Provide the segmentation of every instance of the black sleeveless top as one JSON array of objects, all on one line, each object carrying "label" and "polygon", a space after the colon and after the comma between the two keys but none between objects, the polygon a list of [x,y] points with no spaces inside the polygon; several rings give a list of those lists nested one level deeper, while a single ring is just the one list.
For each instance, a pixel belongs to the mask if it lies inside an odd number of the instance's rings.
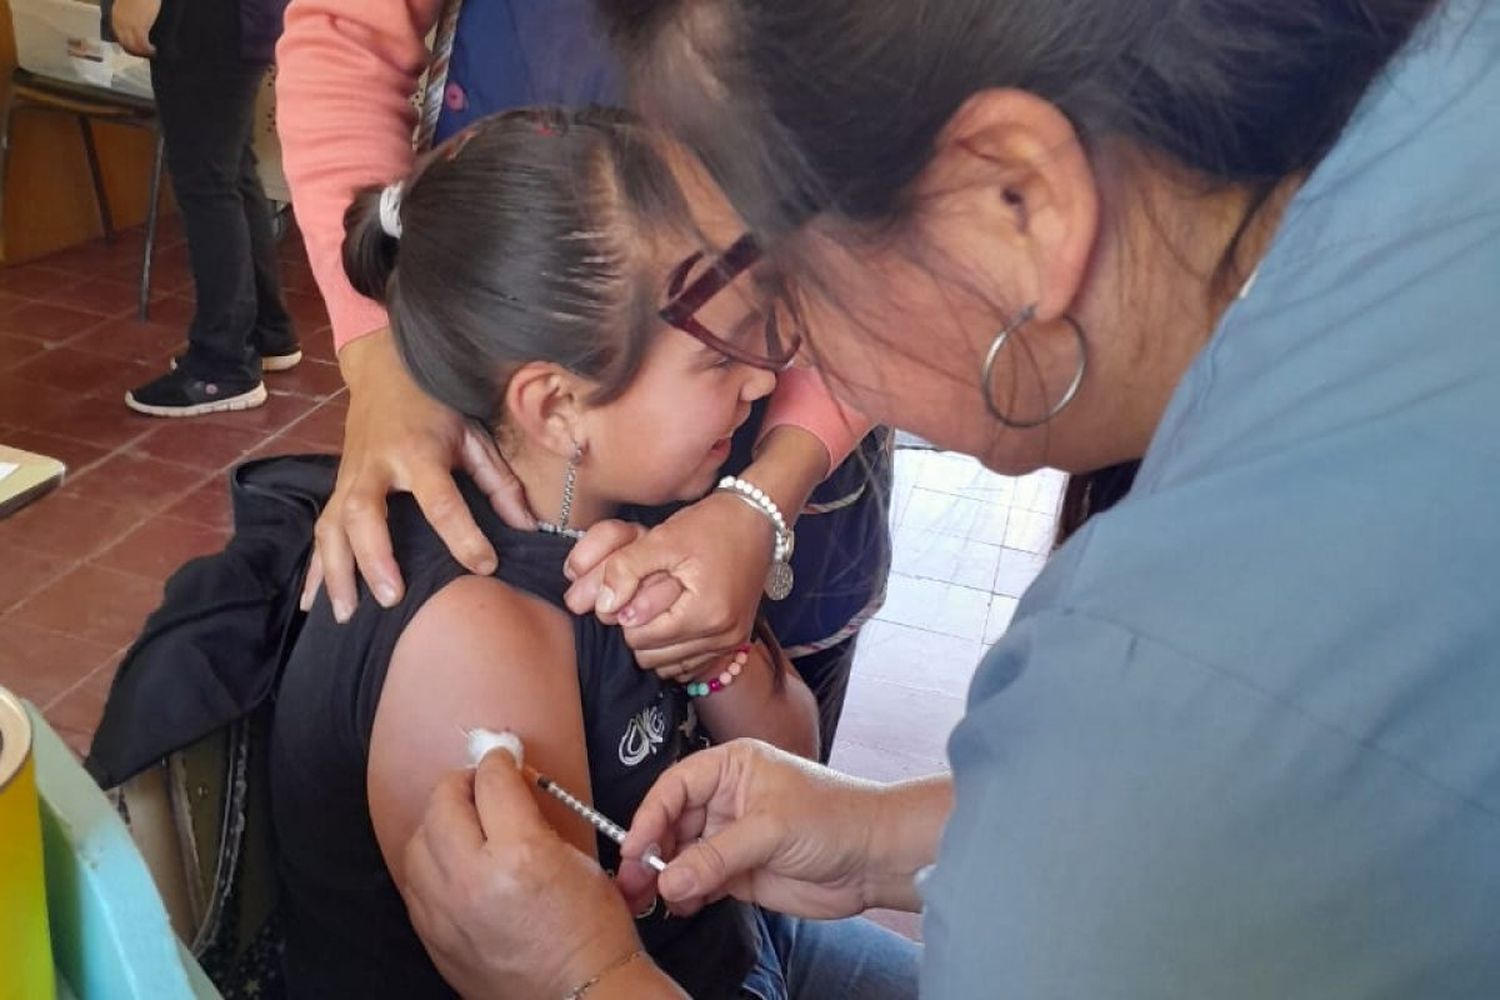
[{"label": "black sleeveless top", "polygon": [[[372,727],[393,648],[407,625],[429,597],[467,572],[453,560],[409,497],[392,497],[390,525],[408,593],[399,607],[383,610],[364,592],[353,620],[341,627],[334,622],[325,595],[309,615],[278,691],[271,751],[272,804],[287,942],[286,972],[293,997],[452,997],[415,934],[379,850],[366,803],[366,769]],[[572,620],[592,790],[596,806],[618,822],[627,823],[647,791],[667,766],[704,745],[690,701],[681,689],[637,668],[620,631],[589,616]],[[668,919],[661,908],[636,922],[643,941],[656,962],[695,998],[734,997],[753,961],[755,935],[748,908],[726,900],[691,919]],[[561,569],[572,542],[550,535],[514,531],[502,525],[476,490],[465,483],[465,499],[501,558],[496,578],[560,607],[567,584]],[[617,845],[599,837],[600,864],[613,871],[619,860]]]}]

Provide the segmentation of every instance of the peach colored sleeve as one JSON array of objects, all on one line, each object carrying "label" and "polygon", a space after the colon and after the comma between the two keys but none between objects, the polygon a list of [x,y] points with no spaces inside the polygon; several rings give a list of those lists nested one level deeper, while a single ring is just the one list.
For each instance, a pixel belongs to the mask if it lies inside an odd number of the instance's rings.
[{"label": "peach colored sleeve", "polygon": [[313,273],[327,305],[337,347],[388,324],[384,308],[353,290],[342,268],[343,215],[357,188],[374,183],[387,183],[408,173],[415,158],[411,144],[416,114],[410,99],[430,57],[425,40],[440,13],[442,0],[293,0],[286,13],[285,30],[277,50],[277,115],[284,167]]},{"label": "peach colored sleeve", "polygon": [[781,374],[764,419],[761,432],[762,438],[776,427],[787,425],[803,428],[819,439],[827,449],[830,457],[830,472],[841,464],[873,426],[869,419],[838,401],[831,392],[821,374],[812,369],[792,368]]}]

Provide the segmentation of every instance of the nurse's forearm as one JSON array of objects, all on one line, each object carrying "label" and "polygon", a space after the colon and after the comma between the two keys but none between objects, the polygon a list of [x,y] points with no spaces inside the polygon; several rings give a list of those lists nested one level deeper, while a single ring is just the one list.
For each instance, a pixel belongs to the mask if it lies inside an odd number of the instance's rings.
[{"label": "nurse's forearm", "polygon": [[934,862],[940,837],[953,804],[951,776],[944,775],[889,785],[881,794],[880,808],[873,826],[865,874],[865,899],[868,908],[884,908],[916,912],[922,908],[916,885],[916,874]]}]

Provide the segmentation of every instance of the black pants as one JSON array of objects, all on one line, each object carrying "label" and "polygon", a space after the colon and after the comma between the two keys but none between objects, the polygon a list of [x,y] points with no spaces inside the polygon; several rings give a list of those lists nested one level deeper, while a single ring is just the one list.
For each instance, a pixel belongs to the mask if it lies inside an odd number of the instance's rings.
[{"label": "black pants", "polygon": [[196,313],[188,334],[188,350],[178,365],[195,377],[234,384],[260,382],[260,353],[277,353],[296,341],[282,296],[270,206],[256,172],[256,160],[252,146],[254,105],[267,66],[231,58],[216,61],[158,59],[152,63],[152,79],[165,143],[166,159],[186,233],[197,299]]},{"label": "black pants", "polygon": [[792,663],[817,700],[820,734],[819,760],[825,764],[829,761],[839,720],[842,714],[858,638],[858,634],[828,649],[797,658]]}]

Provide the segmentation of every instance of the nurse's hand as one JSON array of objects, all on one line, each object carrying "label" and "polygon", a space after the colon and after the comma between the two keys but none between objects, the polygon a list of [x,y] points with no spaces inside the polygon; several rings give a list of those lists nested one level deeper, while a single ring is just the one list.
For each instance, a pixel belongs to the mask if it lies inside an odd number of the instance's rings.
[{"label": "nurse's hand", "polygon": [[304,609],[310,606],[320,584],[327,587],[336,619],[347,621],[357,603],[356,569],[362,574],[380,605],[392,606],[402,598],[403,582],[393,555],[385,500],[392,491],[409,491],[454,557],[472,572],[487,576],[497,565],[494,549],[471,517],[452,475],[456,466],[468,472],[506,523],[523,530],[536,527],[521,485],[499,455],[489,435],[425,395],[411,379],[400,362],[389,330],[378,330],[344,346],[338,360],[351,391],[344,446],[335,489],[316,526],[316,547],[302,599]]},{"label": "nurse's hand", "polygon": [[406,848],[403,893],[413,925],[444,978],[465,997],[561,997],[604,972],[596,996],[677,997],[682,994],[643,956],[621,963],[641,948],[625,900],[595,862],[558,837],[539,812],[532,793],[508,753],[492,750],[474,772],[457,772],[436,787],[422,824]]},{"label": "nurse's hand", "polygon": [[676,914],[687,915],[728,894],[791,915],[822,919],[850,916],[886,901],[876,897],[869,867],[885,807],[883,786],[854,779],[756,741],[740,740],[695,754],[666,771],[640,805],[621,853],[633,862],[622,867],[620,882],[625,890],[638,893],[640,881],[649,881],[648,870],[635,863],[652,844],[671,862],[656,884],[659,892]]}]

